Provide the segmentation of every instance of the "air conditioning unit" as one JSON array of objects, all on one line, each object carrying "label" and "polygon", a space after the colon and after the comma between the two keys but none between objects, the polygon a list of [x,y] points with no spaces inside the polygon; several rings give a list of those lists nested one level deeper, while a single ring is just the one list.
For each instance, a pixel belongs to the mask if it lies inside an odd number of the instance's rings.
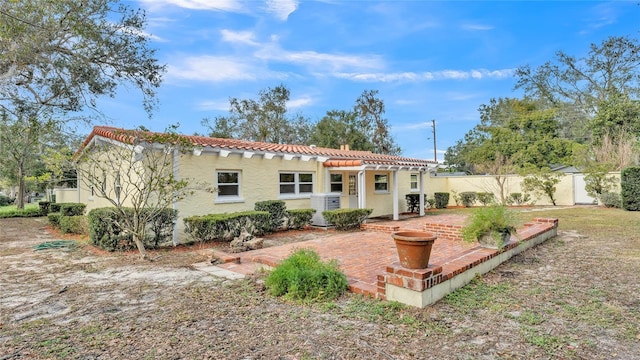
[{"label": "air conditioning unit", "polygon": [[325,219],[321,212],[325,211],[339,209],[340,209],[340,193],[316,193],[311,195],[310,201],[311,208],[315,209],[316,211],[312,218],[312,225],[326,227],[330,225]]}]

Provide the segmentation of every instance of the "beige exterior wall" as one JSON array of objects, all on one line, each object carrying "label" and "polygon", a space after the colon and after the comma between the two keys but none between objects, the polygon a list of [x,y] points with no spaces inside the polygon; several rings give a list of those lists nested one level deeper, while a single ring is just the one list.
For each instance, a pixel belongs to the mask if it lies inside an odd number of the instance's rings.
[{"label": "beige exterior wall", "polygon": [[75,202],[75,203],[79,202],[78,191],[78,189],[74,188],[57,188],[55,189],[54,190],[54,194],[56,198],[56,202],[59,203],[70,203]]},{"label": "beige exterior wall", "polygon": [[[455,202],[453,198],[453,192],[459,193],[468,191],[477,192],[489,192],[493,193],[496,199],[500,199],[500,192],[496,181],[493,176],[478,175],[462,176],[446,176],[441,175],[429,177],[427,181],[427,193],[429,197],[433,197],[433,192],[450,192],[450,197],[449,206],[456,206]],[[574,205],[574,174],[566,174],[561,177],[560,183],[556,185],[556,204],[566,206]],[[516,175],[512,175],[507,177],[505,184],[505,195],[507,196],[511,193],[522,192],[521,184],[523,177]],[[546,197],[536,197],[531,195],[535,201],[535,205],[552,205],[551,201]],[[619,191],[619,173],[611,173],[612,176],[618,179],[615,191]]]},{"label": "beige exterior wall", "polygon": [[216,186],[218,171],[239,172],[239,197],[226,197],[214,192],[207,192],[196,189],[196,194],[181,201],[177,206],[179,213],[179,228],[185,227],[181,218],[197,215],[203,215],[213,213],[228,213],[242,211],[253,210],[256,202],[268,200],[284,200],[288,209],[310,208],[310,194],[304,194],[297,196],[279,196],[279,174],[283,172],[292,173],[313,173],[313,192],[324,192],[325,172],[322,164],[314,160],[304,161],[298,158],[291,160],[286,160],[280,157],[269,159],[259,156],[245,158],[240,154],[230,154],[226,157],[204,153],[199,156],[190,155],[181,157],[177,171],[179,179],[194,179],[198,182],[203,182],[212,187]]}]

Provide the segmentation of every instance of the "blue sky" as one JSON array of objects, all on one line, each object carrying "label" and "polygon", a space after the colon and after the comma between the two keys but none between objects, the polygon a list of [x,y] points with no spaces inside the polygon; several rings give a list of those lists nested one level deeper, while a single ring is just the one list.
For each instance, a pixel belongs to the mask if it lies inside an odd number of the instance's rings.
[{"label": "blue sky", "polygon": [[552,59],[558,49],[579,57],[586,55],[591,43],[599,43],[610,35],[640,37],[640,7],[636,1],[595,2],[559,1],[555,2],[483,1],[325,1],[151,0],[127,1],[130,6],[145,8],[149,23],[147,29],[161,63],[167,64],[168,71],[159,93],[159,107],[150,120],[143,111],[140,98],[134,89],[123,88],[115,99],[101,99],[99,106],[112,125],[128,128],[143,125],[155,131],[163,131],[168,125],[179,123],[182,133],[207,132],[200,124],[202,119],[228,114],[229,98],[256,99],[260,90],[283,84],[291,90],[290,112],[302,114],[315,122],[324,116],[328,110],[350,109],[363,90],[377,90],[386,107],[386,117],[405,156],[434,159],[431,119],[436,120],[438,160],[442,160],[445,150],[479,122],[478,107],[497,97],[521,97],[521,92],[513,90],[515,79],[512,72],[519,66],[527,64],[536,67]]}]

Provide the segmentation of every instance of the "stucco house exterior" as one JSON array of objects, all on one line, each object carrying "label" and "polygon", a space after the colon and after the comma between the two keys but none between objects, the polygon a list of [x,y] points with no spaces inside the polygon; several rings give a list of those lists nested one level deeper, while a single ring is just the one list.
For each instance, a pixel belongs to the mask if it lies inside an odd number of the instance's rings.
[{"label": "stucco house exterior", "polygon": [[[178,231],[184,226],[182,218],[197,215],[253,210],[255,202],[267,200],[284,200],[288,209],[310,208],[312,194],[331,193],[340,196],[340,208],[372,208],[374,216],[391,214],[395,220],[406,207],[405,193],[425,194],[425,174],[438,167],[435,161],[379,154],[366,151],[349,150],[348,146],[338,149],[323,148],[314,146],[263,143],[238,140],[182,135],[193,147],[193,152],[173,156],[173,174],[176,178],[191,179],[203,183],[207,183],[216,188],[216,192],[201,192],[172,204],[179,214]],[[95,126],[78,151],[83,152],[98,144],[110,143],[115,146],[131,146],[121,134],[126,130],[104,126]],[[103,199],[92,196],[92,192],[82,181],[78,181],[77,201],[87,204],[87,210],[111,205]],[[108,174],[108,179],[116,179],[118,174]],[[424,207],[419,212],[424,215]]]}]

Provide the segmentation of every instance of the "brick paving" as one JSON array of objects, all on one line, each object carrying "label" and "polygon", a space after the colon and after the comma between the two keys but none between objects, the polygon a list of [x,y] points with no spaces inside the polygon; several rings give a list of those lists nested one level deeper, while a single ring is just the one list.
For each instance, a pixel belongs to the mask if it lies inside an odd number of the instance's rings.
[{"label": "brick paving", "polygon": [[[257,268],[256,264],[275,266],[294,251],[300,248],[314,249],[324,259],[336,259],[349,280],[350,290],[354,292],[373,295],[377,294],[377,276],[385,273],[386,267],[399,261],[394,242],[390,234],[389,227],[397,227],[401,229],[422,230],[427,222],[453,223],[458,224],[464,220],[464,216],[452,214],[415,218],[398,221],[385,221],[372,223],[384,230],[378,231],[365,230],[353,232],[337,233],[331,236],[322,238],[246,252],[240,254],[239,264],[232,261],[219,266],[225,269],[245,274],[252,274]],[[478,243],[466,243],[460,240],[442,239],[437,239],[432,249],[430,264],[444,264],[468,255],[478,250],[485,250],[478,247]]]},{"label": "brick paving", "polygon": [[[417,272],[438,272],[438,279],[443,280],[449,279],[498,254],[498,250],[483,248],[477,242],[469,243],[462,241],[460,237],[450,235],[457,232],[464,222],[466,216],[457,214],[440,215],[414,218],[396,221],[379,221],[365,224],[363,230],[351,232],[337,232],[333,235],[315,239],[235,254],[228,255],[220,267],[228,270],[247,275],[253,274],[262,265],[274,267],[296,250],[302,248],[315,250],[324,259],[336,259],[341,269],[348,277],[350,291],[384,299],[384,286],[381,281],[387,273],[406,272],[400,266],[394,241],[389,233],[405,230],[420,230],[443,231],[433,245],[428,269]],[[517,238],[504,248],[517,247],[517,241],[526,240],[553,226],[553,223],[544,223],[555,219],[536,219],[540,222],[527,223],[524,228],[518,230]],[[413,274],[414,278],[425,274]]]}]

